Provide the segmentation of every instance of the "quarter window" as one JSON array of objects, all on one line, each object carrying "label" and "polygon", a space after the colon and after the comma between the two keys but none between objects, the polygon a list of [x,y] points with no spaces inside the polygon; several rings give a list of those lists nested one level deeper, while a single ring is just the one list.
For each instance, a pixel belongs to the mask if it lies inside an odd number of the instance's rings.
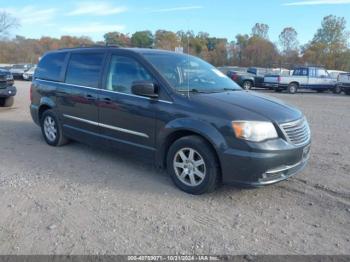
[{"label": "quarter window", "polygon": [[152,77],[141,64],[134,59],[129,57],[124,56],[112,55],[111,61],[107,78],[106,90],[113,91],[129,94],[131,94],[131,88],[134,81],[152,81],[153,79]]},{"label": "quarter window", "polygon": [[53,53],[45,55],[40,61],[38,67],[36,71],[35,77],[38,78],[46,80],[55,81],[61,81],[64,79],[61,79],[62,74],[62,70],[64,65],[67,52],[59,52],[57,53]]},{"label": "quarter window", "polygon": [[99,80],[103,62],[104,53],[72,53],[70,59],[67,71],[66,78],[66,83],[71,84],[89,87],[96,88],[98,87]]}]

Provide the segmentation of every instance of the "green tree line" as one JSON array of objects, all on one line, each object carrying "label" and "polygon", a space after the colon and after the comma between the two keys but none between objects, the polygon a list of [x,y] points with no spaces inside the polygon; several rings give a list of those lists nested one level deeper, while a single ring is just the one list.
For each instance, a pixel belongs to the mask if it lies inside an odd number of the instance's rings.
[{"label": "green tree line", "polygon": [[[291,68],[296,65],[304,64],[325,66],[329,69],[334,69],[350,71],[350,61],[349,34],[346,30],[346,18],[330,15],[324,17],[319,28],[310,42],[304,45],[299,44],[297,31],[292,27],[285,27],[280,34],[278,43],[272,42],[269,38],[269,26],[262,23],[255,24],[250,33],[237,35],[234,41],[229,42],[226,38],[219,38],[212,36],[205,32],[195,33],[191,31],[185,31],[173,32],[165,30],[158,30],[154,33],[150,31],[138,31],[131,35],[118,32],[109,32],[104,35],[104,41],[95,42],[87,37],[81,37],[63,36],[59,38],[45,37],[38,39],[33,39],[17,36],[13,39],[6,39],[3,33],[0,42],[0,63],[37,62],[40,56],[47,51],[62,48],[96,45],[116,45],[122,47],[135,47],[174,50],[178,47],[182,47],[184,52],[200,57],[217,66],[229,65],[244,66],[275,67]],[[2,32],[0,27],[0,37]]]}]

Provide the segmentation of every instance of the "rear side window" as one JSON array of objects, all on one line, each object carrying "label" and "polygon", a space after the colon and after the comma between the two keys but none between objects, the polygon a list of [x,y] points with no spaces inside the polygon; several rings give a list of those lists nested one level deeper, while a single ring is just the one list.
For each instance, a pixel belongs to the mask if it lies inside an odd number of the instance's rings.
[{"label": "rear side window", "polygon": [[72,53],[70,59],[67,70],[66,77],[66,83],[71,84],[89,87],[97,88],[100,77],[104,57],[104,53]]},{"label": "rear side window", "polygon": [[317,77],[328,77],[328,72],[324,69],[318,69],[317,72]]},{"label": "rear side window", "polygon": [[67,57],[67,52],[62,52],[58,53],[53,53],[45,55],[40,61],[38,67],[36,71],[35,77],[38,78],[46,80],[57,81],[61,81],[62,71],[65,61],[66,55]]},{"label": "rear side window", "polygon": [[254,74],[256,75],[257,73],[257,69],[255,68],[250,68],[246,71],[249,73]]},{"label": "rear side window", "polygon": [[302,68],[298,69],[294,70],[294,71],[293,75],[296,76],[308,76],[308,69],[306,68]]}]

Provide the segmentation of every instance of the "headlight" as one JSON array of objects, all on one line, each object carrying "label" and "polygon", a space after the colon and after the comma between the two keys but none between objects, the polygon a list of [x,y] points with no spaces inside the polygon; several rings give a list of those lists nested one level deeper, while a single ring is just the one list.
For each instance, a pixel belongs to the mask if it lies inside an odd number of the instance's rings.
[{"label": "headlight", "polygon": [[11,74],[7,75],[6,76],[6,80],[13,80],[13,75]]},{"label": "headlight", "polygon": [[267,139],[277,138],[278,136],[277,132],[274,126],[271,122],[253,121],[233,121],[232,124],[233,129],[235,134],[237,138],[254,142],[259,142],[263,141]]}]

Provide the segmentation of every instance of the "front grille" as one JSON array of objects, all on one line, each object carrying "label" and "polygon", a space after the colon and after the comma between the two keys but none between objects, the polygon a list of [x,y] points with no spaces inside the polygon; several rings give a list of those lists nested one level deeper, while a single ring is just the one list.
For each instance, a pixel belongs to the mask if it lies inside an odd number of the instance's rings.
[{"label": "front grille", "polygon": [[309,126],[305,118],[299,120],[287,123],[281,125],[281,128],[285,135],[288,141],[293,144],[298,146],[306,143],[310,140],[311,134]]}]

